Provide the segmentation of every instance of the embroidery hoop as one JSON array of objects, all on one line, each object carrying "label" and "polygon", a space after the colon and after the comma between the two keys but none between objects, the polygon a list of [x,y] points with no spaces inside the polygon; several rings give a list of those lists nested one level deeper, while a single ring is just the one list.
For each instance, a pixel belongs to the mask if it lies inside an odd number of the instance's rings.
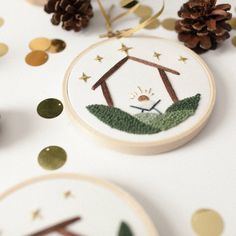
[{"label": "embroidery hoop", "polygon": [[112,183],[105,180],[90,176],[78,174],[66,173],[62,173],[58,174],[52,174],[44,176],[36,177],[18,184],[11,188],[5,191],[4,193],[0,194],[0,203],[13,194],[18,191],[34,184],[47,181],[54,180],[62,179],[75,180],[87,182],[110,191],[120,199],[127,203],[127,205],[137,213],[137,217],[141,220],[146,228],[148,235],[153,236],[159,236],[159,234],[153,223],[151,219],[145,211],[143,207],[128,193],[125,191],[120,187]]},{"label": "embroidery hoop", "polygon": [[80,118],[73,108],[72,104],[70,102],[68,91],[68,84],[71,72],[75,64],[85,55],[93,49],[97,47],[113,40],[118,40],[115,38],[111,38],[92,45],[80,53],[72,62],[66,72],[63,84],[63,95],[64,99],[65,109],[69,115],[72,119],[77,125],[88,133],[101,144],[109,148],[122,152],[131,154],[142,155],[150,155],[157,154],[165,152],[170,151],[184,145],[190,141],[204,128],[207,123],[214,108],[215,103],[216,99],[216,87],[213,74],[212,73],[203,59],[191,50],[180,44],[171,40],[166,39],[154,36],[134,36],[131,38],[155,39],[164,40],[173,44],[189,53],[204,69],[207,75],[208,80],[210,87],[210,102],[207,110],[203,116],[199,120],[192,128],[173,137],[164,139],[160,141],[146,142],[141,143],[137,142],[123,141],[112,138],[100,132],[95,130]]}]

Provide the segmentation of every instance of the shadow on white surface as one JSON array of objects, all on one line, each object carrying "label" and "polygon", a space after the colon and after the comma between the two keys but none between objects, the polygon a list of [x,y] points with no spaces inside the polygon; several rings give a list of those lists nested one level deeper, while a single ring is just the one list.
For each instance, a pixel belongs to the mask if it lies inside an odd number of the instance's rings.
[{"label": "shadow on white surface", "polygon": [[13,110],[5,110],[1,111],[0,128],[0,148],[6,148],[13,145],[18,142],[22,141],[23,140],[29,135],[31,128],[31,120],[30,114],[25,111]]}]

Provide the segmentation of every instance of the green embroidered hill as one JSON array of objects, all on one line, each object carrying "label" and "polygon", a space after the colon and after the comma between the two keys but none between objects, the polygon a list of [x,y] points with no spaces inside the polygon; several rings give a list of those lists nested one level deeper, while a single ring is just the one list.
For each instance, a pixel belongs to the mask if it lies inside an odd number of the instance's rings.
[{"label": "green embroidered hill", "polygon": [[175,103],[168,108],[165,113],[160,115],[156,113],[140,113],[133,116],[128,113],[121,110],[122,109],[107,106],[103,105],[91,105],[87,107],[90,112],[100,120],[112,128],[129,133],[136,134],[153,134],[158,133],[162,131],[167,130],[176,126],[183,122],[195,113],[195,112],[198,107],[200,99],[200,93],[192,97],[184,99]]}]

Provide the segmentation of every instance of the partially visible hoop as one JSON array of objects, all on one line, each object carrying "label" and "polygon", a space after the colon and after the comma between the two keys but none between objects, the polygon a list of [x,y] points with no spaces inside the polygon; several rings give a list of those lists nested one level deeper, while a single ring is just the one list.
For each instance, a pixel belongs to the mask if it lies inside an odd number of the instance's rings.
[{"label": "partially visible hoop", "polygon": [[69,98],[68,89],[68,82],[73,68],[79,59],[92,49],[104,44],[113,40],[118,40],[115,38],[108,39],[98,43],[94,44],[79,54],[72,62],[66,72],[63,84],[63,93],[65,108],[70,116],[76,123],[79,127],[87,132],[94,138],[103,145],[110,148],[121,152],[140,155],[150,155],[157,154],[173,150],[187,143],[193,139],[205,126],[211,115],[215,105],[216,97],[216,87],[213,75],[212,73],[204,61],[195,53],[191,50],[187,48],[179,43],[169,40],[158,37],[152,36],[135,36],[131,38],[149,38],[168,41],[170,43],[174,44],[190,53],[201,65],[204,69],[207,75],[211,91],[210,98],[209,106],[206,112],[192,128],[175,136],[171,138],[167,138],[160,141],[146,142],[141,143],[126,141],[122,141],[105,135],[100,132],[95,130],[80,118],[73,108]]},{"label": "partially visible hoop", "polygon": [[23,182],[9,189],[0,195],[0,205],[2,201],[3,201],[8,197],[18,191],[28,186],[41,182],[60,179],[65,179],[78,180],[90,183],[101,187],[111,191],[113,193],[119,198],[126,202],[137,214],[138,218],[143,222],[145,226],[149,236],[159,236],[159,234],[156,229],[152,221],[144,209],[132,196],[116,185],[105,180],[100,179],[93,177],[84,175],[67,173],[62,173],[60,174],[54,174],[43,176],[33,178],[29,180]]}]

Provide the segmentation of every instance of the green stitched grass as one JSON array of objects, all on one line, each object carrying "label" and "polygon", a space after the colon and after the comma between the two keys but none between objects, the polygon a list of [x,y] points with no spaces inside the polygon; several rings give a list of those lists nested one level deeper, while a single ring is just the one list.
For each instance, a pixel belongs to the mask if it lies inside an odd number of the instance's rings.
[{"label": "green stitched grass", "polygon": [[195,114],[195,112],[198,107],[200,99],[200,94],[182,100],[172,105],[167,109],[165,113],[160,115],[156,113],[140,113],[133,116],[128,113],[123,111],[120,109],[103,105],[91,105],[87,107],[90,112],[100,120],[108,125],[112,128],[129,133],[136,134],[153,134],[170,129],[178,125],[183,122],[191,116]]}]

